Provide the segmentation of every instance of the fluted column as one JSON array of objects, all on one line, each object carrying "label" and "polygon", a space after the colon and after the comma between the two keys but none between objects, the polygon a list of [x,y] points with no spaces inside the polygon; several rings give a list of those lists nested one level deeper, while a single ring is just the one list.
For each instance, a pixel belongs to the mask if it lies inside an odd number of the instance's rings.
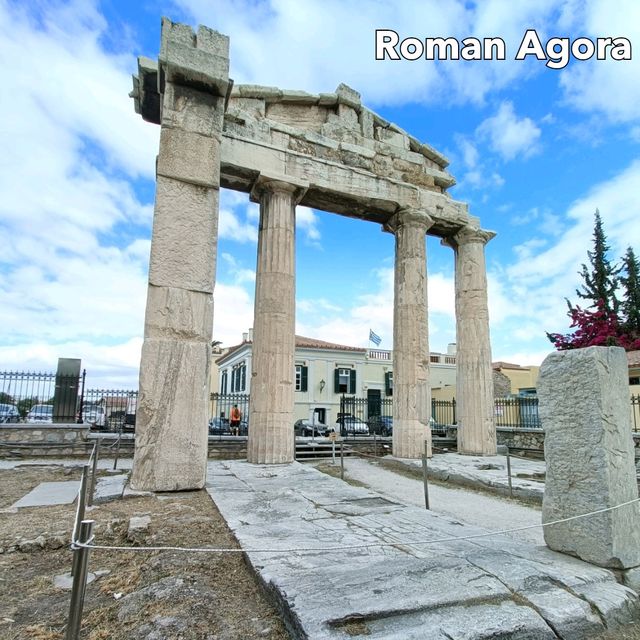
[{"label": "fluted column", "polygon": [[458,426],[457,443],[458,453],[472,455],[496,455],[496,438],[488,308],[486,268],[484,249],[487,242],[494,237],[495,233],[465,226],[446,242],[455,249],[455,297],[457,344],[456,409]]},{"label": "fluted column", "polygon": [[293,462],[294,457],[294,393],[295,389],[294,368],[295,346],[295,206],[300,195],[297,186],[276,180],[265,180],[255,186],[251,196],[260,201],[260,218],[254,311],[252,361],[247,458],[248,462],[264,464]]},{"label": "fluted column", "polygon": [[400,209],[385,227],[395,235],[394,309],[393,379],[393,455],[402,458],[421,458],[427,440],[427,455],[431,456],[431,434],[429,422],[431,414],[431,391],[429,375],[429,361],[427,301],[426,232],[434,222],[425,212],[412,209]]}]

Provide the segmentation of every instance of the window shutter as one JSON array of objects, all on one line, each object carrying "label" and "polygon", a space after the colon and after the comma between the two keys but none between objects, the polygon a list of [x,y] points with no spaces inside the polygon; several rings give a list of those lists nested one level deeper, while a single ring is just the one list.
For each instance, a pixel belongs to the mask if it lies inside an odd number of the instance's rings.
[{"label": "window shutter", "polygon": [[306,366],[301,366],[301,370],[300,389],[301,392],[306,392],[308,389],[308,367]]},{"label": "window shutter", "polygon": [[393,394],[392,379],[392,372],[385,372],[385,392],[387,396],[392,396]]},{"label": "window shutter", "polygon": [[356,373],[355,369],[351,369],[350,372],[350,388],[349,393],[353,395],[355,395],[356,391]]},{"label": "window shutter", "polygon": [[340,393],[339,373],[339,369],[336,368],[334,371],[334,392],[336,393]]}]

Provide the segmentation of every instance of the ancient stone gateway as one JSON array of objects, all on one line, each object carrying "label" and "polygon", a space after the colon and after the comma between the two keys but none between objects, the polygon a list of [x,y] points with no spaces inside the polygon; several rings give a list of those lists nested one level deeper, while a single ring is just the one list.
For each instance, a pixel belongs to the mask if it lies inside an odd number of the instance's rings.
[{"label": "ancient stone gateway", "polygon": [[207,397],[220,187],[243,191],[260,204],[248,461],[254,463],[290,463],[294,457],[293,419],[295,284],[294,254],[295,208],[298,204],[376,223],[395,236],[393,453],[398,457],[419,458],[429,437],[430,399],[427,307],[426,234],[442,237],[455,251],[458,348],[458,399],[463,410],[459,422],[459,451],[471,454],[495,454],[495,435],[491,399],[491,363],[487,309],[484,245],[493,235],[480,229],[479,220],[444,192],[455,180],[446,172],[447,160],[439,153],[362,106],[359,93],[342,84],[334,93],[316,95],[251,85],[234,86],[229,79],[228,38],[201,25],[195,35],[190,27],[163,19],[159,62],[141,58],[132,96],[143,119],[161,125],[161,131],[144,339],[141,363],[136,445],[132,484],[138,490],[179,490],[204,486],[207,450]]}]

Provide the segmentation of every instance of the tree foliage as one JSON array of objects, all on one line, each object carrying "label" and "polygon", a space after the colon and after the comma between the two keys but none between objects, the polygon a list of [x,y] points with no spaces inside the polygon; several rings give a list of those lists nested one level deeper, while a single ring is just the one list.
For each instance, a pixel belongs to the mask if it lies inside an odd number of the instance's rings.
[{"label": "tree foliage", "polygon": [[[609,248],[599,212],[596,209],[593,239],[593,251],[587,251],[590,267],[583,263],[580,273],[584,283],[576,290],[577,296],[591,302],[586,309],[572,305],[568,299],[568,315],[571,320],[570,326],[574,331],[568,334],[547,333],[547,337],[558,350],[574,349],[592,346],[619,346],[628,351],[640,349],[640,264],[631,247],[628,248],[620,266],[611,263],[608,257]],[[619,285],[623,289],[621,302],[615,295]]]},{"label": "tree foliage", "polygon": [[593,237],[593,251],[587,251],[590,267],[589,269],[586,264],[582,264],[580,274],[584,281],[580,289],[576,289],[577,297],[591,301],[590,307],[596,307],[601,303],[607,311],[617,312],[618,304],[615,294],[618,287],[618,276],[620,269],[611,263],[608,258],[609,249],[599,210],[596,209]]}]

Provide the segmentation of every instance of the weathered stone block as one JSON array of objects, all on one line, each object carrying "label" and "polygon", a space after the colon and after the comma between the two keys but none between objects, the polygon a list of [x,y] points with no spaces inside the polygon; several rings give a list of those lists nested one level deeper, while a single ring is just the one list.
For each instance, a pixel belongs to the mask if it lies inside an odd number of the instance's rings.
[{"label": "weathered stone block", "polygon": [[[546,358],[541,368],[538,382],[539,412],[545,433],[546,483],[543,505],[543,523],[612,507],[638,498],[628,402],[628,368],[625,353],[621,348],[591,347],[583,349],[553,353]],[[574,555],[600,566],[616,568],[628,568],[640,565],[640,504],[635,503],[625,507],[545,528],[545,541],[552,549]]]},{"label": "weathered stone block", "polygon": [[169,287],[149,285],[145,321],[145,336],[152,338],[179,339],[185,340],[210,342],[212,336],[213,320],[213,298],[211,293]]},{"label": "weathered stone block", "polygon": [[226,96],[229,80],[229,38],[210,29],[200,26],[197,35],[186,25],[175,23],[163,17],[159,61],[167,81],[208,90],[220,96]]},{"label": "weathered stone block", "polygon": [[149,273],[149,282],[154,285],[179,288],[212,293],[214,282],[219,194],[217,190],[158,176],[156,190],[156,201]]},{"label": "weathered stone block", "polygon": [[220,139],[223,126],[224,114],[224,100],[211,94],[190,87],[167,82],[165,86],[162,111],[162,125]]},{"label": "weathered stone block", "polygon": [[206,470],[208,402],[209,343],[180,340],[148,339],[143,343],[140,376],[140,390],[136,423],[136,447],[131,484],[133,489],[151,491],[171,491],[197,489],[204,487]]},{"label": "weathered stone block", "polygon": [[218,188],[220,179],[220,143],[218,139],[179,129],[167,127],[162,127],[160,141],[160,149],[157,166],[157,175],[193,184]]}]

